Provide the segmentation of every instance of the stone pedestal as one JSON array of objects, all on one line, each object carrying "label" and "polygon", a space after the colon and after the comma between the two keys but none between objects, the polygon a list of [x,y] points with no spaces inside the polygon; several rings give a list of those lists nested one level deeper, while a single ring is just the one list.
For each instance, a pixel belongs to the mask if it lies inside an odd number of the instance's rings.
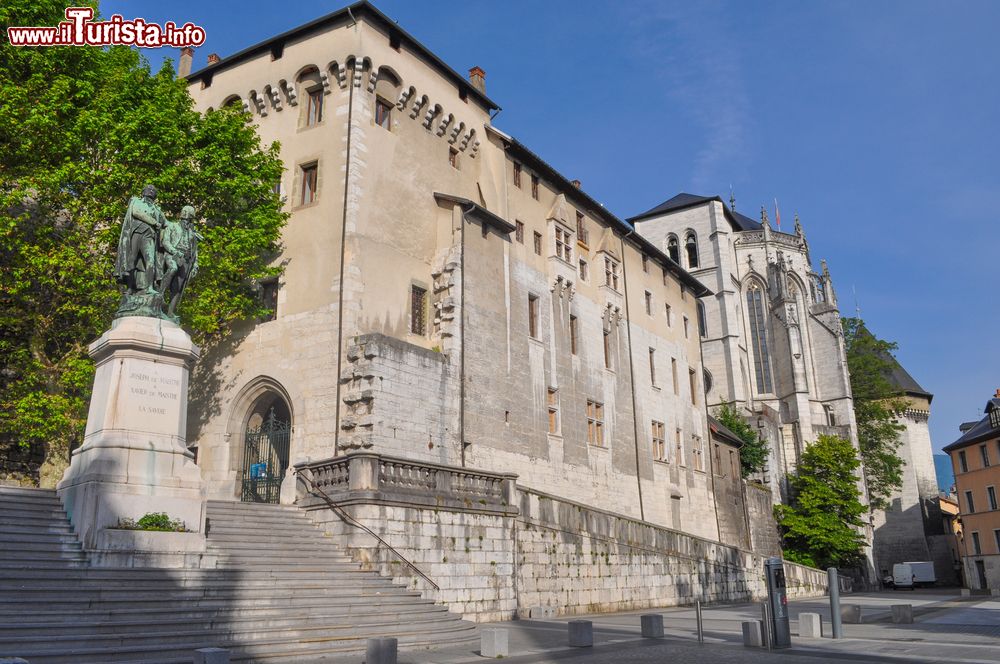
[{"label": "stone pedestal", "polygon": [[[70,465],[57,490],[84,548],[96,553],[95,562],[111,551],[128,559],[125,564],[142,564],[144,556],[150,564],[172,564],[162,556],[181,556],[173,565],[180,566],[204,548],[204,505],[200,472],[185,442],[189,369],[200,352],[180,326],[168,321],[146,317],[128,317],[116,319],[111,328],[88,348],[97,365],[84,442],[73,454]],[[135,519],[157,511],[184,522],[190,533],[162,533],[163,537],[149,537],[141,531],[124,531],[115,529],[121,519]],[[121,560],[108,560],[108,564],[121,564]]]}]

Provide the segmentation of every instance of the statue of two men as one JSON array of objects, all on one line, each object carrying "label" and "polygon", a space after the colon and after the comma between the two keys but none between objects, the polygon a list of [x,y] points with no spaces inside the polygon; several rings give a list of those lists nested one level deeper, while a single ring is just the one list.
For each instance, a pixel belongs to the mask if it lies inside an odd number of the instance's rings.
[{"label": "statue of two men", "polygon": [[[163,317],[176,322],[176,310],[186,286],[197,271],[198,240],[202,238],[195,229],[195,209],[190,206],[183,207],[179,221],[167,219],[156,202],[157,191],[153,185],[146,185],[140,197],[131,198],[125,214],[118,245],[118,253],[114,273],[115,279],[126,287],[117,316],[142,316]],[[165,314],[162,308],[166,301],[169,305]]]}]

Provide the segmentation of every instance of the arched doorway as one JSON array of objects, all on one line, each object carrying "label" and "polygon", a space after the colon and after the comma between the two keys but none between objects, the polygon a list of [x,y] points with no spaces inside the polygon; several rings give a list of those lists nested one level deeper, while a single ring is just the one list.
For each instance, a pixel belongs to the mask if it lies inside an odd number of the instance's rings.
[{"label": "arched doorway", "polygon": [[291,428],[291,418],[288,405],[280,395],[269,391],[256,399],[247,419],[244,435],[241,487],[241,501],[249,502],[279,503],[281,485],[288,466]]}]

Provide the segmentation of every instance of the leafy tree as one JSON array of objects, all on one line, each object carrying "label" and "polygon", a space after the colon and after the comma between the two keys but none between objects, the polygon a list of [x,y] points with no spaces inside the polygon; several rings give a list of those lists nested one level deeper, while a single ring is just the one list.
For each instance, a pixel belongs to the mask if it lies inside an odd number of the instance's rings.
[{"label": "leafy tree", "polygon": [[715,418],[734,433],[744,442],[740,450],[741,472],[743,479],[764,469],[769,452],[768,444],[759,437],[757,433],[747,421],[732,404],[725,403],[716,409]]},{"label": "leafy tree", "polygon": [[[93,375],[86,345],[109,327],[120,296],[111,274],[121,222],[129,198],[150,182],[162,192],[158,200],[167,215],[175,218],[184,204],[194,205],[201,219],[200,270],[178,312],[197,343],[210,346],[222,340],[235,322],[265,313],[254,292],[255,281],[278,273],[272,264],[286,216],[272,187],[282,172],[277,146],[263,147],[248,117],[233,108],[200,115],[169,62],[154,74],[136,50],[123,47],[15,48],[5,41],[0,49],[0,445],[43,446],[47,458],[40,475],[43,485],[55,484],[65,467],[70,447],[82,438]],[[12,0],[0,5],[0,29],[12,25],[55,25],[63,16],[65,2],[54,0]]]},{"label": "leafy tree", "polygon": [[861,493],[856,472],[860,465],[855,449],[850,441],[835,436],[821,435],[817,441],[805,449],[797,469],[789,478],[791,493],[790,505],[775,505],[775,515],[783,535],[785,557],[794,562],[820,568],[832,566],[849,567],[859,562],[862,556],[864,541],[860,529],[864,527],[863,517],[869,509],[860,502]]},{"label": "leafy tree", "polygon": [[861,319],[857,318],[842,318],[855,414],[859,435],[859,442],[870,503],[873,508],[886,509],[890,495],[902,486],[902,470],[905,463],[896,453],[900,443],[900,433],[904,427],[896,422],[895,414],[907,408],[900,392],[889,379],[896,364],[892,354],[898,344],[879,339],[869,332]]}]

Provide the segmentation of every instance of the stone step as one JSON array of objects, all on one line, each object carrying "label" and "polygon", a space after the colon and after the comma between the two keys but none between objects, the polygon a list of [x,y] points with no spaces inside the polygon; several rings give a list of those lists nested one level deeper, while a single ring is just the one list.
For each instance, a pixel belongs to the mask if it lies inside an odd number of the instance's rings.
[{"label": "stone step", "polygon": [[0,523],[0,541],[5,540],[7,536],[21,534],[55,534],[66,535],[75,537],[75,533],[69,523],[51,522],[46,521],[33,523],[23,522],[20,521],[14,524],[4,524]]},{"label": "stone step", "polygon": [[4,550],[2,553],[3,560],[0,564],[0,567],[13,567],[15,563],[22,562],[35,563],[33,562],[44,563],[69,562],[86,562],[87,558],[81,551],[74,552],[68,551],[11,550]]},{"label": "stone step", "polygon": [[74,533],[31,532],[10,532],[4,529],[0,529],[0,540],[7,546],[14,547],[26,543],[33,543],[41,545],[50,545],[62,543],[71,543],[78,544],[78,541]]},{"label": "stone step", "polygon": [[183,644],[173,643],[169,646],[133,646],[126,644],[109,648],[73,648],[69,651],[48,647],[22,651],[17,654],[34,664],[100,664],[113,662],[122,664],[154,662],[161,664],[189,664],[194,649],[208,647],[223,647],[232,650],[232,662],[257,662],[268,661],[285,662],[330,661],[326,657],[364,652],[367,638],[377,636],[392,636],[398,639],[401,650],[475,643],[478,639],[476,628],[472,624],[460,623],[459,627],[437,629],[432,632],[413,630],[395,625],[385,629],[371,631],[363,636],[323,638],[303,642],[293,638],[279,638],[261,639],[254,642],[233,644],[217,639],[204,639]]},{"label": "stone step", "polygon": [[28,501],[46,501],[58,503],[60,502],[58,495],[54,490],[23,487],[16,487],[0,486],[0,502],[15,501],[19,500]]},{"label": "stone step", "polygon": [[[71,580],[94,580],[107,583],[118,582],[133,583],[137,582],[166,580],[180,584],[187,583],[195,583],[203,579],[224,579],[245,580],[250,576],[246,570],[238,568],[165,569],[147,568],[92,568],[63,570],[50,568],[31,569],[21,565],[8,568],[0,567],[0,579]],[[318,581],[336,581],[346,572],[334,569],[333,564],[324,564],[323,566],[304,570],[293,569],[285,570],[263,569],[253,571],[252,578],[274,582],[279,581],[297,582],[304,579],[310,579]],[[345,571],[349,573],[360,572],[377,576],[377,572],[363,570],[355,563],[351,563],[353,568]]]},{"label": "stone step", "polygon": [[291,597],[296,595],[320,597],[337,596],[354,593],[370,596],[376,594],[405,594],[409,593],[393,583],[389,579],[380,576],[362,577],[344,577],[332,585],[323,582],[317,583],[288,584],[278,587],[273,584],[242,585],[238,583],[202,584],[185,587],[176,586],[165,588],[159,584],[143,584],[137,583],[119,586],[100,586],[92,587],[73,584],[64,588],[54,587],[30,587],[0,588],[0,601],[9,601],[29,597],[43,601],[51,600],[128,601],[136,598],[158,600],[163,599],[180,600],[213,597],[227,597],[236,593],[239,599],[249,599],[264,597],[277,599]]},{"label": "stone step", "polygon": [[319,530],[312,528],[308,529],[302,528],[290,529],[276,532],[271,530],[222,527],[215,525],[208,530],[208,537],[221,541],[243,541],[250,542],[265,541],[284,542],[293,537],[298,541],[331,543],[336,541],[334,537],[326,534]]},{"label": "stone step", "polygon": [[[125,579],[82,579],[70,577],[59,579],[55,578],[41,579],[28,577],[12,578],[0,578],[0,592],[16,589],[26,592],[57,590],[69,592],[120,590],[134,591],[171,590],[182,590],[256,588],[275,589],[275,578],[256,578],[251,575],[243,575],[242,577],[218,579],[159,579],[135,579],[130,581]],[[375,573],[359,570],[341,571],[337,576],[325,579],[305,578],[296,581],[295,589],[327,589],[334,585],[340,587],[364,584],[373,587],[392,586],[392,581]]]},{"label": "stone step", "polygon": [[6,501],[0,501],[0,523],[7,518],[29,518],[37,520],[44,520],[53,519],[63,521],[68,521],[64,510],[61,505],[57,504],[51,506],[42,504],[30,503],[17,504]]},{"label": "stone step", "polygon": [[28,538],[12,538],[3,540],[3,554],[7,555],[8,553],[15,554],[19,552],[24,552],[24,553],[36,551],[43,552],[54,552],[58,551],[73,552],[83,551],[81,545],[75,538],[71,539],[68,538],[51,540]]}]

